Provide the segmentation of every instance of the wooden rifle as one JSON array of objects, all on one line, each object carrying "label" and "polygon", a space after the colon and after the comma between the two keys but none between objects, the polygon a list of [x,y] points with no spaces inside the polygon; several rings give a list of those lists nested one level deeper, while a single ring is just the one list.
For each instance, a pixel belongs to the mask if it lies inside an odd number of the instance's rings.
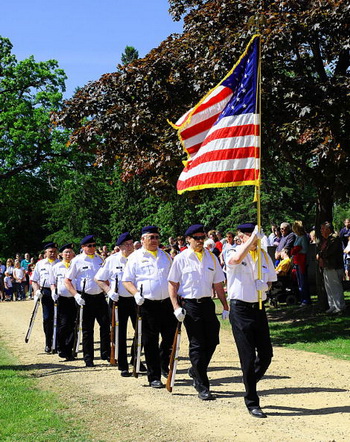
[{"label": "wooden rifle", "polygon": [[[57,298],[54,302],[54,312],[53,329],[52,348],[52,353],[56,353],[57,351],[57,326],[58,306],[58,301]],[[56,297],[58,294],[58,288],[57,286],[58,282],[58,278],[56,278],[56,284],[55,291]]]},{"label": "wooden rifle", "polygon": [[[111,329],[110,338],[111,343],[110,358],[110,365],[116,365],[118,360],[119,344],[119,323],[118,306],[118,302],[114,301],[113,300],[112,307]],[[118,293],[118,277],[116,274],[115,292]]]},{"label": "wooden rifle", "polygon": [[[73,355],[76,356],[79,352],[80,345],[82,332],[83,311],[83,306],[82,305],[78,307],[77,315],[75,329],[75,338],[73,348]],[[82,293],[81,295],[84,300],[85,291],[86,279],[84,279]]]},{"label": "wooden rifle", "polygon": [[[31,317],[29,325],[25,338],[25,343],[28,343],[32,330],[37,313],[40,303],[40,299],[38,298],[35,303],[33,311]],[[45,285],[46,281],[45,279],[42,287],[40,287],[40,290],[43,297],[43,295],[42,290]]]},{"label": "wooden rifle", "polygon": [[[134,347],[133,370],[133,376],[137,379],[140,369],[141,350],[142,342],[142,323],[141,308],[138,304],[137,307],[137,314],[135,331],[134,340]],[[140,288],[140,295],[142,298],[143,294],[143,285],[141,285]]]},{"label": "wooden rifle", "polygon": [[179,358],[179,354],[181,339],[181,330],[182,322],[179,321],[177,325],[174,337],[170,359],[169,366],[169,373],[167,379],[166,385],[166,389],[171,393],[174,386],[177,367],[178,360]]}]

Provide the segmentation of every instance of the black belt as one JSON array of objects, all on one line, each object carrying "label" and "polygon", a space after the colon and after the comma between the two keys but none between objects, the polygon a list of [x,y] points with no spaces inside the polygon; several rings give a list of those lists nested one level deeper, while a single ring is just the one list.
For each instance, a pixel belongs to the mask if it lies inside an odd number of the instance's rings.
[{"label": "black belt", "polygon": [[182,298],[183,301],[193,303],[203,303],[211,301],[211,297],[203,297],[201,298]]},{"label": "black belt", "polygon": [[[254,309],[259,308],[259,302],[246,302],[239,300],[235,299],[231,299],[231,301],[230,302],[236,305],[238,305],[251,308]],[[265,304],[266,302],[267,301],[263,301],[262,304]]]},{"label": "black belt", "polygon": [[167,298],[166,298],[159,300],[155,300],[147,298],[145,298],[145,302],[150,302],[161,303],[167,301],[171,300],[170,299],[169,297]]}]

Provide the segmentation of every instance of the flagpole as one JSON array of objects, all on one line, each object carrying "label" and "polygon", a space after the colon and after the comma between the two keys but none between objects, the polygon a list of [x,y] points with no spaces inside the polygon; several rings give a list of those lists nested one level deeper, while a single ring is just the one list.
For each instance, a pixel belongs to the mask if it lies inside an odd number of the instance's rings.
[{"label": "flagpole", "polygon": [[[259,231],[260,233],[261,229],[261,201],[260,196],[261,174],[261,119],[262,121],[261,115],[262,111],[261,106],[261,34],[259,40],[259,47],[258,68],[257,89],[258,89],[256,106],[258,117],[258,124],[255,126],[260,128],[260,132],[257,135],[259,142],[258,141],[259,151],[258,160],[258,165],[257,169],[259,172],[258,182],[255,188],[255,194],[257,205],[257,223]],[[258,243],[257,247],[258,251],[258,279],[261,280],[262,278],[262,267],[261,244],[261,239],[258,239]],[[259,309],[262,310],[262,291],[260,290],[258,294]]]}]

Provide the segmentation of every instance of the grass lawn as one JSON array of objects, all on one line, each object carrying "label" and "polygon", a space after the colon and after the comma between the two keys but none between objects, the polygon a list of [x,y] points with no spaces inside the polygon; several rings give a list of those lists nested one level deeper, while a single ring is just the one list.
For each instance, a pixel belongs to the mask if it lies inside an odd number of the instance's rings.
[{"label": "grass lawn", "polygon": [[7,441],[82,441],[91,440],[68,410],[68,406],[59,401],[54,394],[40,390],[37,385],[37,381],[31,378],[25,371],[25,367],[19,366],[16,361],[0,343],[0,441]]},{"label": "grass lawn", "polygon": [[[313,305],[302,309],[297,306],[288,306],[281,304],[276,308],[267,306],[267,313],[269,318],[269,322],[272,341],[274,346],[281,346],[318,353],[342,359],[350,360],[350,292],[345,292],[345,298],[347,305],[347,310],[343,315],[339,316],[327,315],[318,309],[315,301]],[[224,329],[231,329],[229,322],[220,320]],[[216,299],[217,306],[217,310],[221,311],[221,303]]]}]

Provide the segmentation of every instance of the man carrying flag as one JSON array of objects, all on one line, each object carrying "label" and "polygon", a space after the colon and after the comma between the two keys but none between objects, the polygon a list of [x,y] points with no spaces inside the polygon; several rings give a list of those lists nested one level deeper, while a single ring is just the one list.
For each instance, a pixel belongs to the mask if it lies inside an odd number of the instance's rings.
[{"label": "man carrying flag", "polygon": [[[261,251],[260,176],[261,165],[260,158],[260,80],[261,76],[260,61],[260,35],[254,35],[236,64],[221,82],[206,95],[172,127],[178,129],[178,135],[188,157],[177,184],[177,193],[207,188],[255,185],[255,199],[257,203],[257,226],[249,224],[249,229],[245,231],[246,242],[235,257],[228,257],[230,277],[228,288],[231,301],[230,321],[238,326],[233,330],[239,352],[247,394],[245,398],[248,409],[254,417],[267,417],[260,409],[256,391],[256,383],[266,371],[272,356],[272,348],[269,340],[262,338],[265,346],[259,345],[258,335],[269,336],[265,312],[263,308],[263,293],[267,288],[267,282],[273,281],[273,274],[266,279],[262,272],[262,265],[270,272],[270,262]],[[246,336],[244,329],[240,335],[236,328],[244,325],[245,317],[240,315],[242,308],[253,309],[247,316],[252,312],[251,324]],[[254,367],[251,361],[257,350],[257,359],[261,358],[259,367]],[[250,296],[240,298],[243,292]],[[251,264],[248,270],[247,261]]]}]

